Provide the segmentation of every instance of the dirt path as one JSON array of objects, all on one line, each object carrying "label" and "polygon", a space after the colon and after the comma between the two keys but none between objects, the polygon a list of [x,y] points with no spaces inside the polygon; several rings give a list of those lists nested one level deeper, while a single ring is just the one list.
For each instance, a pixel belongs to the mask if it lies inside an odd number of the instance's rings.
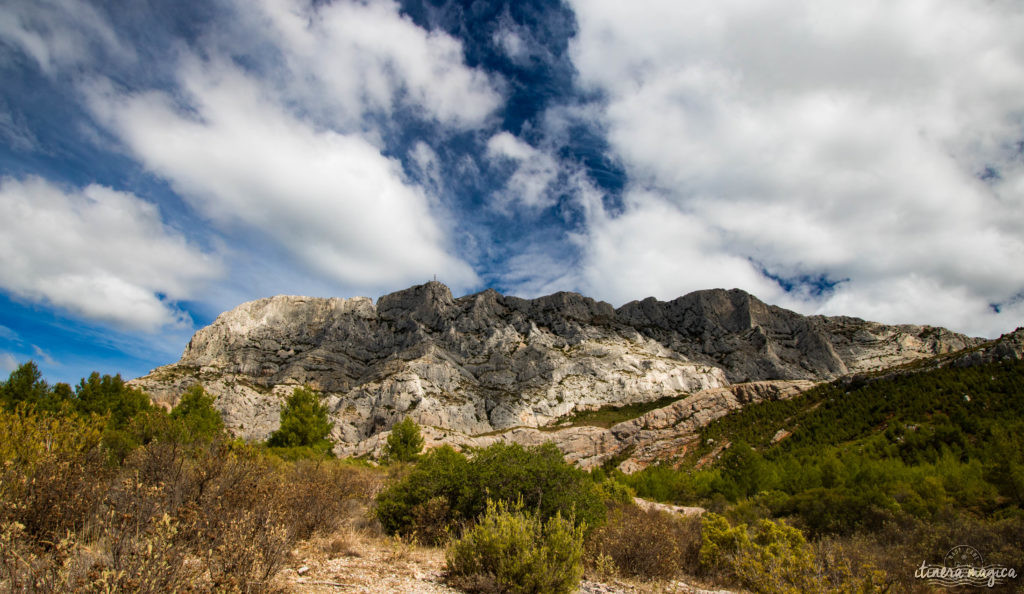
[{"label": "dirt path", "polygon": [[[315,539],[301,544],[292,554],[292,561],[277,577],[278,585],[288,592],[299,593],[391,593],[460,594],[460,591],[447,586],[443,582],[444,552],[441,548],[416,547],[394,539],[350,533],[339,533],[331,537]],[[680,581],[642,582],[619,579],[613,579],[606,582],[584,580],[579,590],[579,594],[728,594],[723,590],[703,590]]]}]

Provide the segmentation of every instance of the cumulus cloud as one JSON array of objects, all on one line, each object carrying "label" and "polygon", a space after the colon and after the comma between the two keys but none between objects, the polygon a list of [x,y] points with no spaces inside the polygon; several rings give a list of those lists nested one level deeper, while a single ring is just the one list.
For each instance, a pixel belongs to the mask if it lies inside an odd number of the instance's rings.
[{"label": "cumulus cloud", "polygon": [[[989,335],[1021,323],[1019,307],[992,308],[991,304],[1010,304],[1024,289],[1024,167],[1018,144],[1024,137],[1024,43],[1016,32],[1024,26],[1024,10],[1017,4],[927,1],[878,4],[832,2],[808,3],[657,2],[639,10],[615,1],[574,1],[580,29],[571,50],[582,84],[606,97],[600,118],[631,179],[622,216],[598,218],[587,235],[585,274],[596,294],[645,293],[670,295],[713,286],[737,286],[808,311],[860,315],[884,321],[934,323]],[[805,289],[785,296],[762,271],[782,278],[824,277],[838,283],[821,295]]]},{"label": "cumulus cloud", "polygon": [[151,331],[188,321],[187,315],[173,305],[175,301],[195,297],[198,288],[221,272],[216,259],[188,243],[182,234],[164,225],[155,206],[133,195],[93,184],[80,190],[65,189],[39,178],[21,180],[6,178],[0,180],[0,252],[6,254],[0,263],[0,287],[21,299],[50,304],[85,318],[107,322],[129,329]]},{"label": "cumulus cloud", "polygon": [[440,199],[437,156],[426,142],[415,143],[409,154],[420,183],[407,178],[399,161],[385,154],[384,133],[409,118],[431,121],[452,132],[482,124],[502,100],[484,73],[463,64],[461,43],[443,33],[425,31],[400,14],[396,3],[339,1],[328,4],[283,0],[268,0],[256,3],[235,3],[237,21],[204,37],[202,51],[181,53],[178,59],[175,90],[134,91],[100,80],[84,86],[90,109],[100,123],[115,134],[134,158],[168,182],[196,211],[226,233],[255,232],[330,285],[356,291],[373,291],[418,282],[436,273],[460,291],[480,282],[470,265],[452,252],[451,219]]},{"label": "cumulus cloud", "polygon": [[743,287],[767,300],[777,300],[781,292],[777,286],[763,276],[750,260],[742,256],[730,253],[720,234],[706,227],[704,221],[679,209],[656,194],[641,192],[630,193],[623,215],[611,217],[598,210],[592,218],[582,242],[586,264],[581,272],[583,286],[597,289],[596,294],[617,304],[649,296],[670,300],[692,290],[720,287]]},{"label": "cumulus cloud", "polygon": [[534,211],[552,206],[558,199],[551,190],[558,178],[559,166],[555,159],[548,154],[532,146],[508,132],[500,132],[489,139],[486,150],[487,156],[500,162],[507,161],[514,167],[503,188],[496,193],[498,207],[503,210],[513,206],[525,207],[527,211]]},{"label": "cumulus cloud", "polygon": [[195,61],[182,68],[181,78],[189,109],[182,109],[169,94],[158,92],[135,94],[120,92],[109,86],[95,86],[90,92],[90,104],[97,117],[114,131],[145,166],[166,179],[197,210],[221,226],[255,229],[277,242],[311,270],[349,286],[377,286],[421,280],[436,271],[461,288],[477,282],[471,267],[445,250],[445,236],[429,210],[427,197],[421,187],[405,182],[400,163],[381,154],[380,149],[358,135],[319,129],[292,115],[269,98],[259,82],[232,64]]},{"label": "cumulus cloud", "polygon": [[330,3],[311,3],[301,0],[265,0],[255,3],[237,0],[236,11],[243,24],[235,36],[224,39],[230,46],[221,49],[227,54],[233,49],[246,44],[236,36],[254,37],[273,48],[284,60],[283,67],[265,74],[279,77],[289,83],[281,91],[308,110],[327,118],[332,125],[365,126],[364,116],[380,113],[391,114],[398,106],[410,107],[447,125],[465,127],[481,124],[499,105],[501,98],[483,71],[469,68],[464,64],[461,43],[442,32],[428,32],[400,14],[397,2],[361,2],[346,0]]}]

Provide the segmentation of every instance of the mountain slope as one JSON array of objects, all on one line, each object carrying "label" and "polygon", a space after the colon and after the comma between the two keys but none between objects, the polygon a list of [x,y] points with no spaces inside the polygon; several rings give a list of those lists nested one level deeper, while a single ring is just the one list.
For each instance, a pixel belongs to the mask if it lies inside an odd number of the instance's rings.
[{"label": "mountain slope", "polygon": [[280,396],[305,383],[323,392],[335,423],[334,438],[345,447],[374,437],[408,414],[423,425],[467,435],[552,424],[575,411],[678,397],[744,380],[828,380],[852,371],[875,369],[973,345],[980,341],[941,329],[913,326],[885,326],[851,318],[808,317],[764,303],[743,291],[704,290],[667,303],[649,299],[618,308],[572,293],[558,293],[530,301],[489,291],[454,299],[446,286],[433,282],[380,297],[376,305],[368,298],[336,299],[279,296],[241,304],[195,334],[178,363],[156,369],[133,384],[171,405],[189,385],[200,382],[215,396],[230,429],[247,438],[264,439],[277,425]]}]

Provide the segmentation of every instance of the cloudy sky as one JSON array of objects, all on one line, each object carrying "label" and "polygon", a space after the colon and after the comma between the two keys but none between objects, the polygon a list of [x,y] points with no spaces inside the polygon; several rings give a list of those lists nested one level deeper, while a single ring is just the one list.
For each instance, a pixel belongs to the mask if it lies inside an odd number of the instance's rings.
[{"label": "cloudy sky", "polygon": [[736,287],[802,313],[846,314],[884,322],[940,325],[974,335],[994,336],[1024,324],[1024,5],[1016,0],[782,0],[518,1],[512,2],[237,0],[94,2],[71,0],[7,0],[0,13],[0,373],[33,358],[49,379],[73,382],[93,369],[133,377],[177,359],[193,331],[240,302],[276,294],[375,297],[438,277],[458,296],[490,287],[527,298],[569,289],[618,305],[651,295],[668,300],[698,289]]}]

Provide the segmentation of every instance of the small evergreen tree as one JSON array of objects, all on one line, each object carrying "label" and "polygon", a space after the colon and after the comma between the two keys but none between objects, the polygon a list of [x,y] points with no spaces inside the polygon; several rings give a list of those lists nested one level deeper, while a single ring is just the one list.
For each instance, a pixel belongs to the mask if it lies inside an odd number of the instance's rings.
[{"label": "small evergreen tree", "polygon": [[223,431],[224,425],[220,412],[213,406],[214,397],[208,395],[200,384],[195,384],[186,391],[178,403],[171,411],[170,417],[182,423],[192,437],[211,439]]},{"label": "small evergreen tree", "polygon": [[394,461],[407,462],[415,460],[423,449],[424,440],[421,434],[419,425],[408,416],[400,422],[393,426],[383,452],[384,459],[388,461]]},{"label": "small evergreen tree", "polygon": [[306,387],[299,387],[294,390],[291,396],[287,397],[285,404],[280,413],[280,428],[272,433],[267,443],[272,447],[308,447],[316,450],[327,451],[333,446],[328,437],[333,425],[328,418],[328,408],[321,403],[318,394]]}]

